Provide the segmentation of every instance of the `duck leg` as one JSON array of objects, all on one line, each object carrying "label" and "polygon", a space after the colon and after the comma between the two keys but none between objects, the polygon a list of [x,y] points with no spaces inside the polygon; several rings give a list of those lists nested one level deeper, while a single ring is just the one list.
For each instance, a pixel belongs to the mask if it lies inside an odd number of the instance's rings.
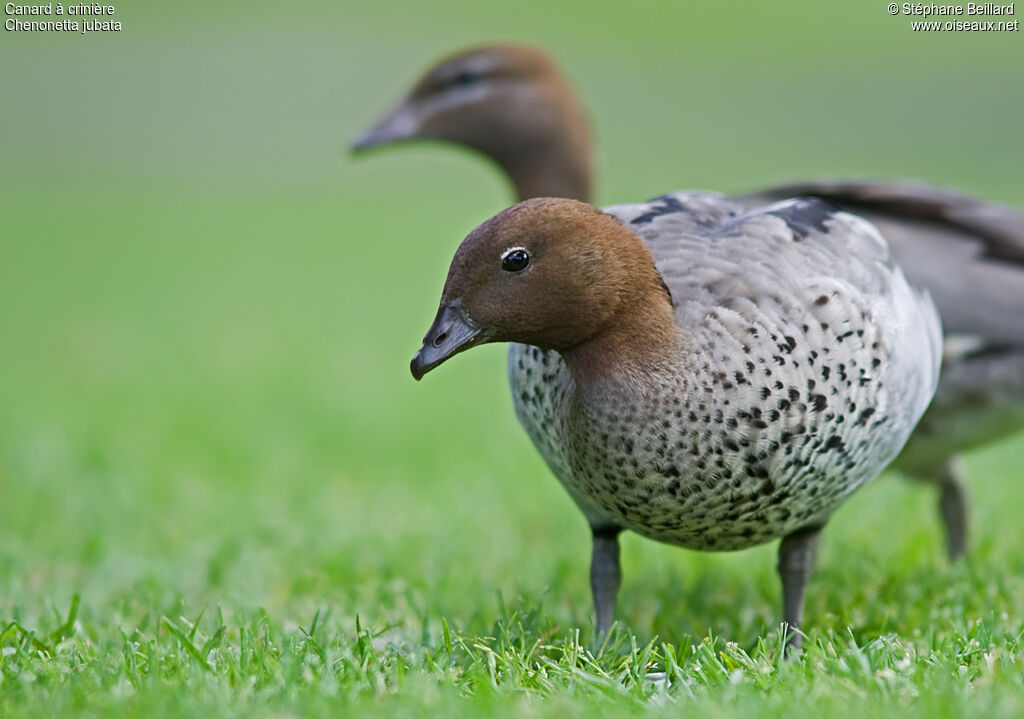
[{"label": "duck leg", "polygon": [[792,630],[799,629],[802,619],[806,586],[812,569],[816,545],[824,526],[804,527],[784,537],[779,548],[778,570],[781,578],[784,610],[784,620],[788,637],[786,641],[787,653],[800,651],[802,636]]},{"label": "duck leg", "polygon": [[617,593],[621,579],[618,538],[621,529],[617,527],[593,528],[593,547],[590,577],[597,622],[597,633],[601,638],[608,633],[614,620]]},{"label": "duck leg", "polygon": [[963,459],[958,456],[951,456],[943,466],[940,476],[941,495],[939,505],[946,532],[948,552],[951,560],[955,560],[965,553],[967,528],[966,495],[963,480],[964,474]]}]

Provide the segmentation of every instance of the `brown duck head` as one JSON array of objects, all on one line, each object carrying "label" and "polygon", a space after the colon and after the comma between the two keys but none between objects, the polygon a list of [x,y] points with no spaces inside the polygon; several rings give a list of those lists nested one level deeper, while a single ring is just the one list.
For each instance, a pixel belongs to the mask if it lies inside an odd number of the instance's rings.
[{"label": "brown duck head", "polygon": [[440,140],[467,146],[493,159],[509,176],[520,199],[549,196],[589,200],[591,192],[592,170],[590,133],[584,111],[571,87],[549,57],[537,49],[515,45],[489,45],[464,51],[444,59],[429,69],[392,111],[353,142],[353,152],[414,140]]},{"label": "brown duck head", "polygon": [[677,337],[670,298],[646,245],[615,218],[587,204],[567,199],[537,198],[517,204],[483,223],[465,238],[455,254],[443,289],[439,311],[410,367],[417,379],[455,354],[473,346],[489,342],[515,341],[560,351],[578,379],[601,375],[613,367],[637,368],[664,351]]}]

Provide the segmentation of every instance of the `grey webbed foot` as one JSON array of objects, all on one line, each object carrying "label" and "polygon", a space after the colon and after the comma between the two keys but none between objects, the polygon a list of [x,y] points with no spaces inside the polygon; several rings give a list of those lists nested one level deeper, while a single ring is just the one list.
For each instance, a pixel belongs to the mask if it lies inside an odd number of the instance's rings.
[{"label": "grey webbed foot", "polygon": [[593,548],[590,577],[596,615],[598,637],[603,637],[609,632],[614,621],[617,594],[621,579],[619,556],[618,536],[622,529],[615,527],[593,529]]},{"label": "grey webbed foot", "polygon": [[800,529],[784,537],[780,544],[778,568],[782,584],[785,629],[787,634],[787,656],[799,652],[802,642],[802,636],[797,632],[801,625],[806,587],[814,561],[815,549],[823,527],[819,526]]}]

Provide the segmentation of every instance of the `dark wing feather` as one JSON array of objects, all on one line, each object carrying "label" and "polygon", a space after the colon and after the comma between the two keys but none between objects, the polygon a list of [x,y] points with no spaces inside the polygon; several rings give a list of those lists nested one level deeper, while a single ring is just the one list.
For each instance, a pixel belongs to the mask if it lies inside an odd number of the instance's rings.
[{"label": "dark wing feather", "polygon": [[911,282],[930,291],[938,307],[947,333],[969,335],[976,339],[978,349],[1024,346],[1024,212],[952,191],[918,184],[834,181],[796,183],[767,189],[737,198],[738,202],[748,207],[795,196],[814,196],[867,218],[879,227]]}]

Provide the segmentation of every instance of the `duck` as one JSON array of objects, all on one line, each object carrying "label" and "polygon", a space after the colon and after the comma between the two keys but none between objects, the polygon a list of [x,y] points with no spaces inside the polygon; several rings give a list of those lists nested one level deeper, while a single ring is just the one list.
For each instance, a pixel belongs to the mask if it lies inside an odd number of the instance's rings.
[{"label": "duck", "polygon": [[[940,319],[928,294],[911,287],[874,225],[815,198],[790,199],[754,208],[713,192],[673,192],[646,203],[599,208],[568,198],[535,198],[512,205],[469,233],[454,254],[435,317],[410,365],[416,380],[462,351],[490,342],[519,342],[541,371],[515,366],[526,375],[521,402],[544,421],[545,441],[558,455],[556,475],[583,511],[597,538],[612,540],[625,529],[657,541],[703,551],[739,550],[778,539],[786,646],[799,650],[804,597],[816,543],[827,520],[852,493],[879,474],[901,450],[935,394],[942,355]],[[596,541],[591,573],[600,632],[608,631],[621,578],[615,541]]]},{"label": "duck", "polygon": [[[912,284],[928,290],[939,309],[946,334],[946,360],[936,399],[893,466],[906,476],[932,484],[939,489],[939,508],[950,559],[964,556],[968,540],[968,518],[963,453],[1024,429],[1024,251],[1024,212],[952,191],[913,183],[823,180],[794,183],[749,192],[735,198],[749,208],[793,197],[816,197],[866,218],[879,228]],[[592,201],[592,136],[581,101],[557,63],[541,49],[516,45],[483,45],[453,53],[428,69],[396,108],[354,141],[356,152],[412,141],[438,140],[472,149],[497,164],[514,188],[516,200],[547,196]],[[531,350],[512,346],[509,363],[513,400],[521,423],[556,475],[559,458],[523,404],[520,360],[533,371]],[[595,545],[612,541],[595,534]]]}]

